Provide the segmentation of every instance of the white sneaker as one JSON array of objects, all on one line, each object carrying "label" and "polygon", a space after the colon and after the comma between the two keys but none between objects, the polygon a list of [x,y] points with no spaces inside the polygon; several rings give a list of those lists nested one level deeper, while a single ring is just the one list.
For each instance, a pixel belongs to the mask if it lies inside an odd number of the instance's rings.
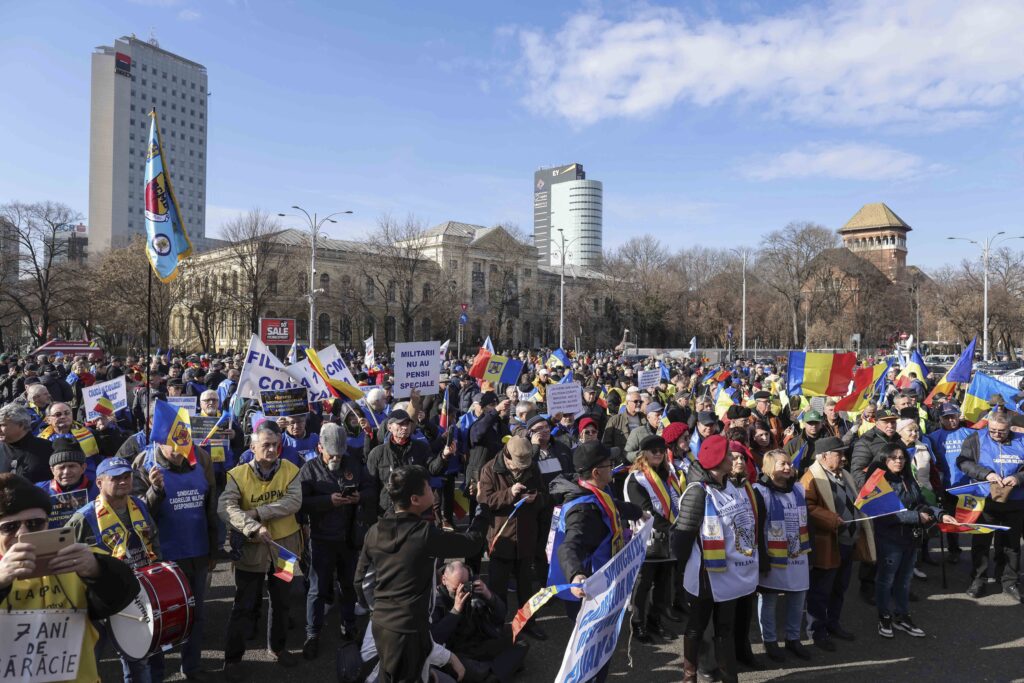
[{"label": "white sneaker", "polygon": [[893,619],[892,626],[896,629],[905,632],[913,637],[921,638],[926,636],[925,632],[914,624],[909,615],[901,615],[896,617]]},{"label": "white sneaker", "polygon": [[925,580],[929,577],[925,572],[918,568],[914,566],[913,571],[914,577],[921,580]]}]

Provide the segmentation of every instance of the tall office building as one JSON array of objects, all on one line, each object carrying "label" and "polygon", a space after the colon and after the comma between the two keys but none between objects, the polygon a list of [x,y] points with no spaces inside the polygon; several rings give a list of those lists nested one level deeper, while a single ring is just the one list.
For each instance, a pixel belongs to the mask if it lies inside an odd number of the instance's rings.
[{"label": "tall office building", "polygon": [[144,205],[144,179],[150,122],[149,113],[154,107],[158,112],[166,166],[169,170],[183,220],[194,247],[199,251],[209,246],[205,238],[207,119],[208,84],[206,67],[160,48],[155,39],[144,41],[128,35],[116,40],[113,46],[97,46],[92,56],[92,82],[90,136],[89,251],[94,254],[125,245],[136,234],[145,234]]},{"label": "tall office building", "polygon": [[597,265],[602,253],[603,227],[602,217],[603,187],[601,181],[587,180],[582,164],[575,163],[566,166],[541,169],[534,174],[534,238],[540,263],[560,266],[562,258],[562,246],[564,242],[566,264],[587,267]]}]

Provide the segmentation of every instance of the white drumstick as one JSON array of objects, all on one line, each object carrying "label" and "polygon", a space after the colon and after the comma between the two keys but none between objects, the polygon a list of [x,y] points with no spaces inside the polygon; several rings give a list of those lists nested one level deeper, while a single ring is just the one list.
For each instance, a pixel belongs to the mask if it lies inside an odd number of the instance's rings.
[{"label": "white drumstick", "polygon": [[121,613],[116,613],[111,616],[118,617],[135,620],[135,621],[142,622],[146,621],[146,618],[143,616],[139,616]]}]

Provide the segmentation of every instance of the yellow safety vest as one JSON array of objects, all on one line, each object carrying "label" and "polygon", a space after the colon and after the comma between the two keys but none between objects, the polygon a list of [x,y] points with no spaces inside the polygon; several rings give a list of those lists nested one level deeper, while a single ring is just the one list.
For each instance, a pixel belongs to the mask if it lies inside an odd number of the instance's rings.
[{"label": "yellow safety vest", "polygon": [[[240,491],[240,506],[245,512],[276,501],[284,497],[290,484],[299,475],[299,469],[289,461],[281,459],[279,469],[269,481],[262,480],[255,472],[251,463],[239,465],[229,471],[228,475],[234,479]],[[300,528],[294,514],[264,522],[274,540],[278,540],[296,533]]]},{"label": "yellow safety vest", "polygon": [[7,597],[0,605],[0,610],[21,610],[32,611],[61,609],[66,610],[76,609],[86,613],[86,623],[81,650],[79,655],[80,659],[77,676],[73,683],[100,683],[95,656],[95,646],[98,640],[98,633],[87,613],[86,587],[77,574],[68,573],[57,576],[49,575],[40,578],[15,580]]}]

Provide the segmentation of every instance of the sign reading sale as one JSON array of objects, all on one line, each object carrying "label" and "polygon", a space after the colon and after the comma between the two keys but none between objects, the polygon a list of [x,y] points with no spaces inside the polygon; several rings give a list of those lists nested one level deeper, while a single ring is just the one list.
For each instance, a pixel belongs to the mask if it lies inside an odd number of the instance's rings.
[{"label": "sign reading sale", "polygon": [[284,345],[291,346],[295,341],[295,319],[281,318],[260,318],[260,340],[267,345]]}]

